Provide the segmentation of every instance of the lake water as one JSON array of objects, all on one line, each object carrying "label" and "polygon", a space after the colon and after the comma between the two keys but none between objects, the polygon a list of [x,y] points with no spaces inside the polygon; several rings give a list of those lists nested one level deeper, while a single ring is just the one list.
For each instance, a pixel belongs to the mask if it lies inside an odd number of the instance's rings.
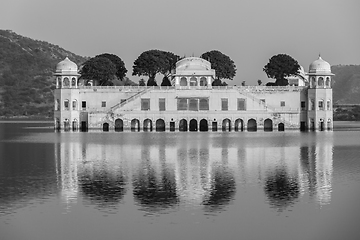
[{"label": "lake water", "polygon": [[2,122],[0,124],[0,239],[34,240],[93,239],[151,240],[174,239],[318,239],[360,239],[360,122],[336,123],[334,132],[300,132],[296,131],[274,132],[120,132],[74,132],[58,133],[53,131],[51,122]]}]

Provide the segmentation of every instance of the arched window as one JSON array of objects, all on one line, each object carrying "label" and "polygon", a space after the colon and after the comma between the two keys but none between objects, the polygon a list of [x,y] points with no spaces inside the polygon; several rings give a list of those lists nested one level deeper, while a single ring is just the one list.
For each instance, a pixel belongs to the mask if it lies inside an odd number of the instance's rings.
[{"label": "arched window", "polygon": [[310,99],[310,108],[311,110],[315,110],[315,104],[314,99]]},{"label": "arched window", "polygon": [[195,77],[191,77],[190,80],[190,86],[197,86],[197,78]]},{"label": "arched window", "polygon": [[200,86],[207,86],[207,79],[205,77],[201,77],[200,80]]},{"label": "arched window", "polygon": [[324,110],[324,101],[323,100],[319,100],[318,105],[319,110]]},{"label": "arched window", "polygon": [[316,86],[316,82],[315,77],[311,77],[311,86],[309,87],[315,88]]},{"label": "arched window", "polygon": [[73,100],[72,103],[72,110],[77,110],[77,100]]},{"label": "arched window", "polygon": [[63,81],[63,87],[69,87],[70,86],[70,82],[68,77],[65,77]]},{"label": "arched window", "polygon": [[318,86],[320,87],[324,87],[324,81],[323,77],[319,77],[318,80]]},{"label": "arched window", "polygon": [[327,104],[326,108],[327,110],[331,110],[331,101],[329,100],[327,100]]},{"label": "arched window", "polygon": [[61,77],[58,77],[57,80],[57,87],[60,88],[62,87],[62,84]]},{"label": "arched window", "polygon": [[64,110],[69,110],[69,100],[67,99],[65,100],[64,101]]},{"label": "arched window", "polygon": [[326,88],[331,88],[331,84],[330,79],[328,76],[326,79]]},{"label": "arched window", "polygon": [[180,80],[180,86],[187,86],[187,79],[184,77],[183,76]]},{"label": "arched window", "polygon": [[71,86],[74,87],[76,87],[76,79],[77,78],[73,77],[71,82]]}]

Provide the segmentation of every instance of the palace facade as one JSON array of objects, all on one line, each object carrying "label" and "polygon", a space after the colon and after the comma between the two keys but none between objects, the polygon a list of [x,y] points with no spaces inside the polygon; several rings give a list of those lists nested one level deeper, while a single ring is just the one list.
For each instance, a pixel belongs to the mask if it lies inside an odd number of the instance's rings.
[{"label": "palace facade", "polygon": [[182,59],[176,63],[172,86],[87,86],[84,80],[79,79],[78,66],[67,58],[57,64],[55,74],[56,79],[54,120],[56,129],[64,130],[85,131],[89,129],[97,129],[103,131],[219,131],[283,131],[287,129],[310,130],[333,130],[332,87],[332,76],[330,65],[320,57],[310,64],[308,74],[301,69],[298,76],[289,77],[289,86],[282,87],[266,86],[212,86],[215,76],[215,70],[211,69],[211,63],[198,57],[190,57]]}]

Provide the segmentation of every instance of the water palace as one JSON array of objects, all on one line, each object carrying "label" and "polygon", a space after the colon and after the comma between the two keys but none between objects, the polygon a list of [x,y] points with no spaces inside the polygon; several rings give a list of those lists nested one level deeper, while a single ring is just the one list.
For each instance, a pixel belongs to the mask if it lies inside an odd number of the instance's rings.
[{"label": "water palace", "polygon": [[268,86],[211,86],[215,78],[215,70],[211,68],[210,62],[196,57],[190,57],[182,59],[176,63],[172,86],[94,86],[86,86],[85,80],[78,79],[80,75],[76,64],[67,58],[57,64],[55,74],[56,79],[54,120],[56,129],[62,130],[85,131],[89,129],[96,129],[102,131],[234,131],[284,131],[288,129],[323,131],[322,130],[333,130],[332,88],[332,76],[330,65],[320,57],[310,64],[308,74],[301,68],[298,75],[289,77],[289,86],[280,87]]}]

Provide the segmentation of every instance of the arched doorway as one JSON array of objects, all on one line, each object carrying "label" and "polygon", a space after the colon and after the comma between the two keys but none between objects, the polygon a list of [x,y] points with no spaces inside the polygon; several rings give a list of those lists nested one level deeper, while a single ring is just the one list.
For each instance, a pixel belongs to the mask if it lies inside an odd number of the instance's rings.
[{"label": "arched doorway", "polygon": [[78,129],[78,123],[77,119],[74,119],[72,123],[72,130],[75,131]]},{"label": "arched doorway", "polygon": [[122,131],[123,131],[123,120],[121,119],[116,119],[115,122],[115,131],[119,132]]},{"label": "arched doorway", "polygon": [[257,123],[255,119],[249,119],[247,125],[247,130],[250,131],[257,131]]},{"label": "arched doorway", "polygon": [[270,119],[266,119],[264,122],[264,131],[273,131],[273,121]]},{"label": "arched doorway", "polygon": [[148,119],[145,119],[143,123],[143,131],[152,131],[152,120]]},{"label": "arched doorway", "polygon": [[133,119],[131,122],[131,131],[140,131],[140,121],[137,119]]},{"label": "arched doorway", "polygon": [[319,125],[319,129],[320,131],[324,131],[324,123],[323,119],[320,119]]},{"label": "arched doorway", "polygon": [[109,130],[109,124],[107,123],[103,123],[103,130],[104,132],[108,132]]},{"label": "arched doorway", "polygon": [[190,119],[189,126],[189,131],[197,131],[198,129],[197,120],[196,119],[192,119],[191,121]]},{"label": "arched doorway", "polygon": [[185,119],[181,119],[179,122],[179,131],[187,131],[187,120]]},{"label": "arched doorway", "polygon": [[64,122],[64,129],[65,131],[69,131],[70,129],[70,124],[68,119],[65,119]]},{"label": "arched doorway", "polygon": [[158,119],[156,122],[156,131],[165,131],[165,121],[162,119]]},{"label": "arched doorway", "polygon": [[278,131],[284,131],[285,129],[284,123],[279,123],[278,126]]},{"label": "arched doorway", "polygon": [[222,131],[231,131],[231,123],[230,119],[227,119],[227,118],[223,120],[222,125]]},{"label": "arched doorway", "polygon": [[206,119],[202,119],[199,124],[200,126],[199,125],[200,131],[208,131],[208,121]]},{"label": "arched doorway", "polygon": [[235,131],[243,131],[244,129],[244,124],[242,119],[237,119],[235,122]]}]

